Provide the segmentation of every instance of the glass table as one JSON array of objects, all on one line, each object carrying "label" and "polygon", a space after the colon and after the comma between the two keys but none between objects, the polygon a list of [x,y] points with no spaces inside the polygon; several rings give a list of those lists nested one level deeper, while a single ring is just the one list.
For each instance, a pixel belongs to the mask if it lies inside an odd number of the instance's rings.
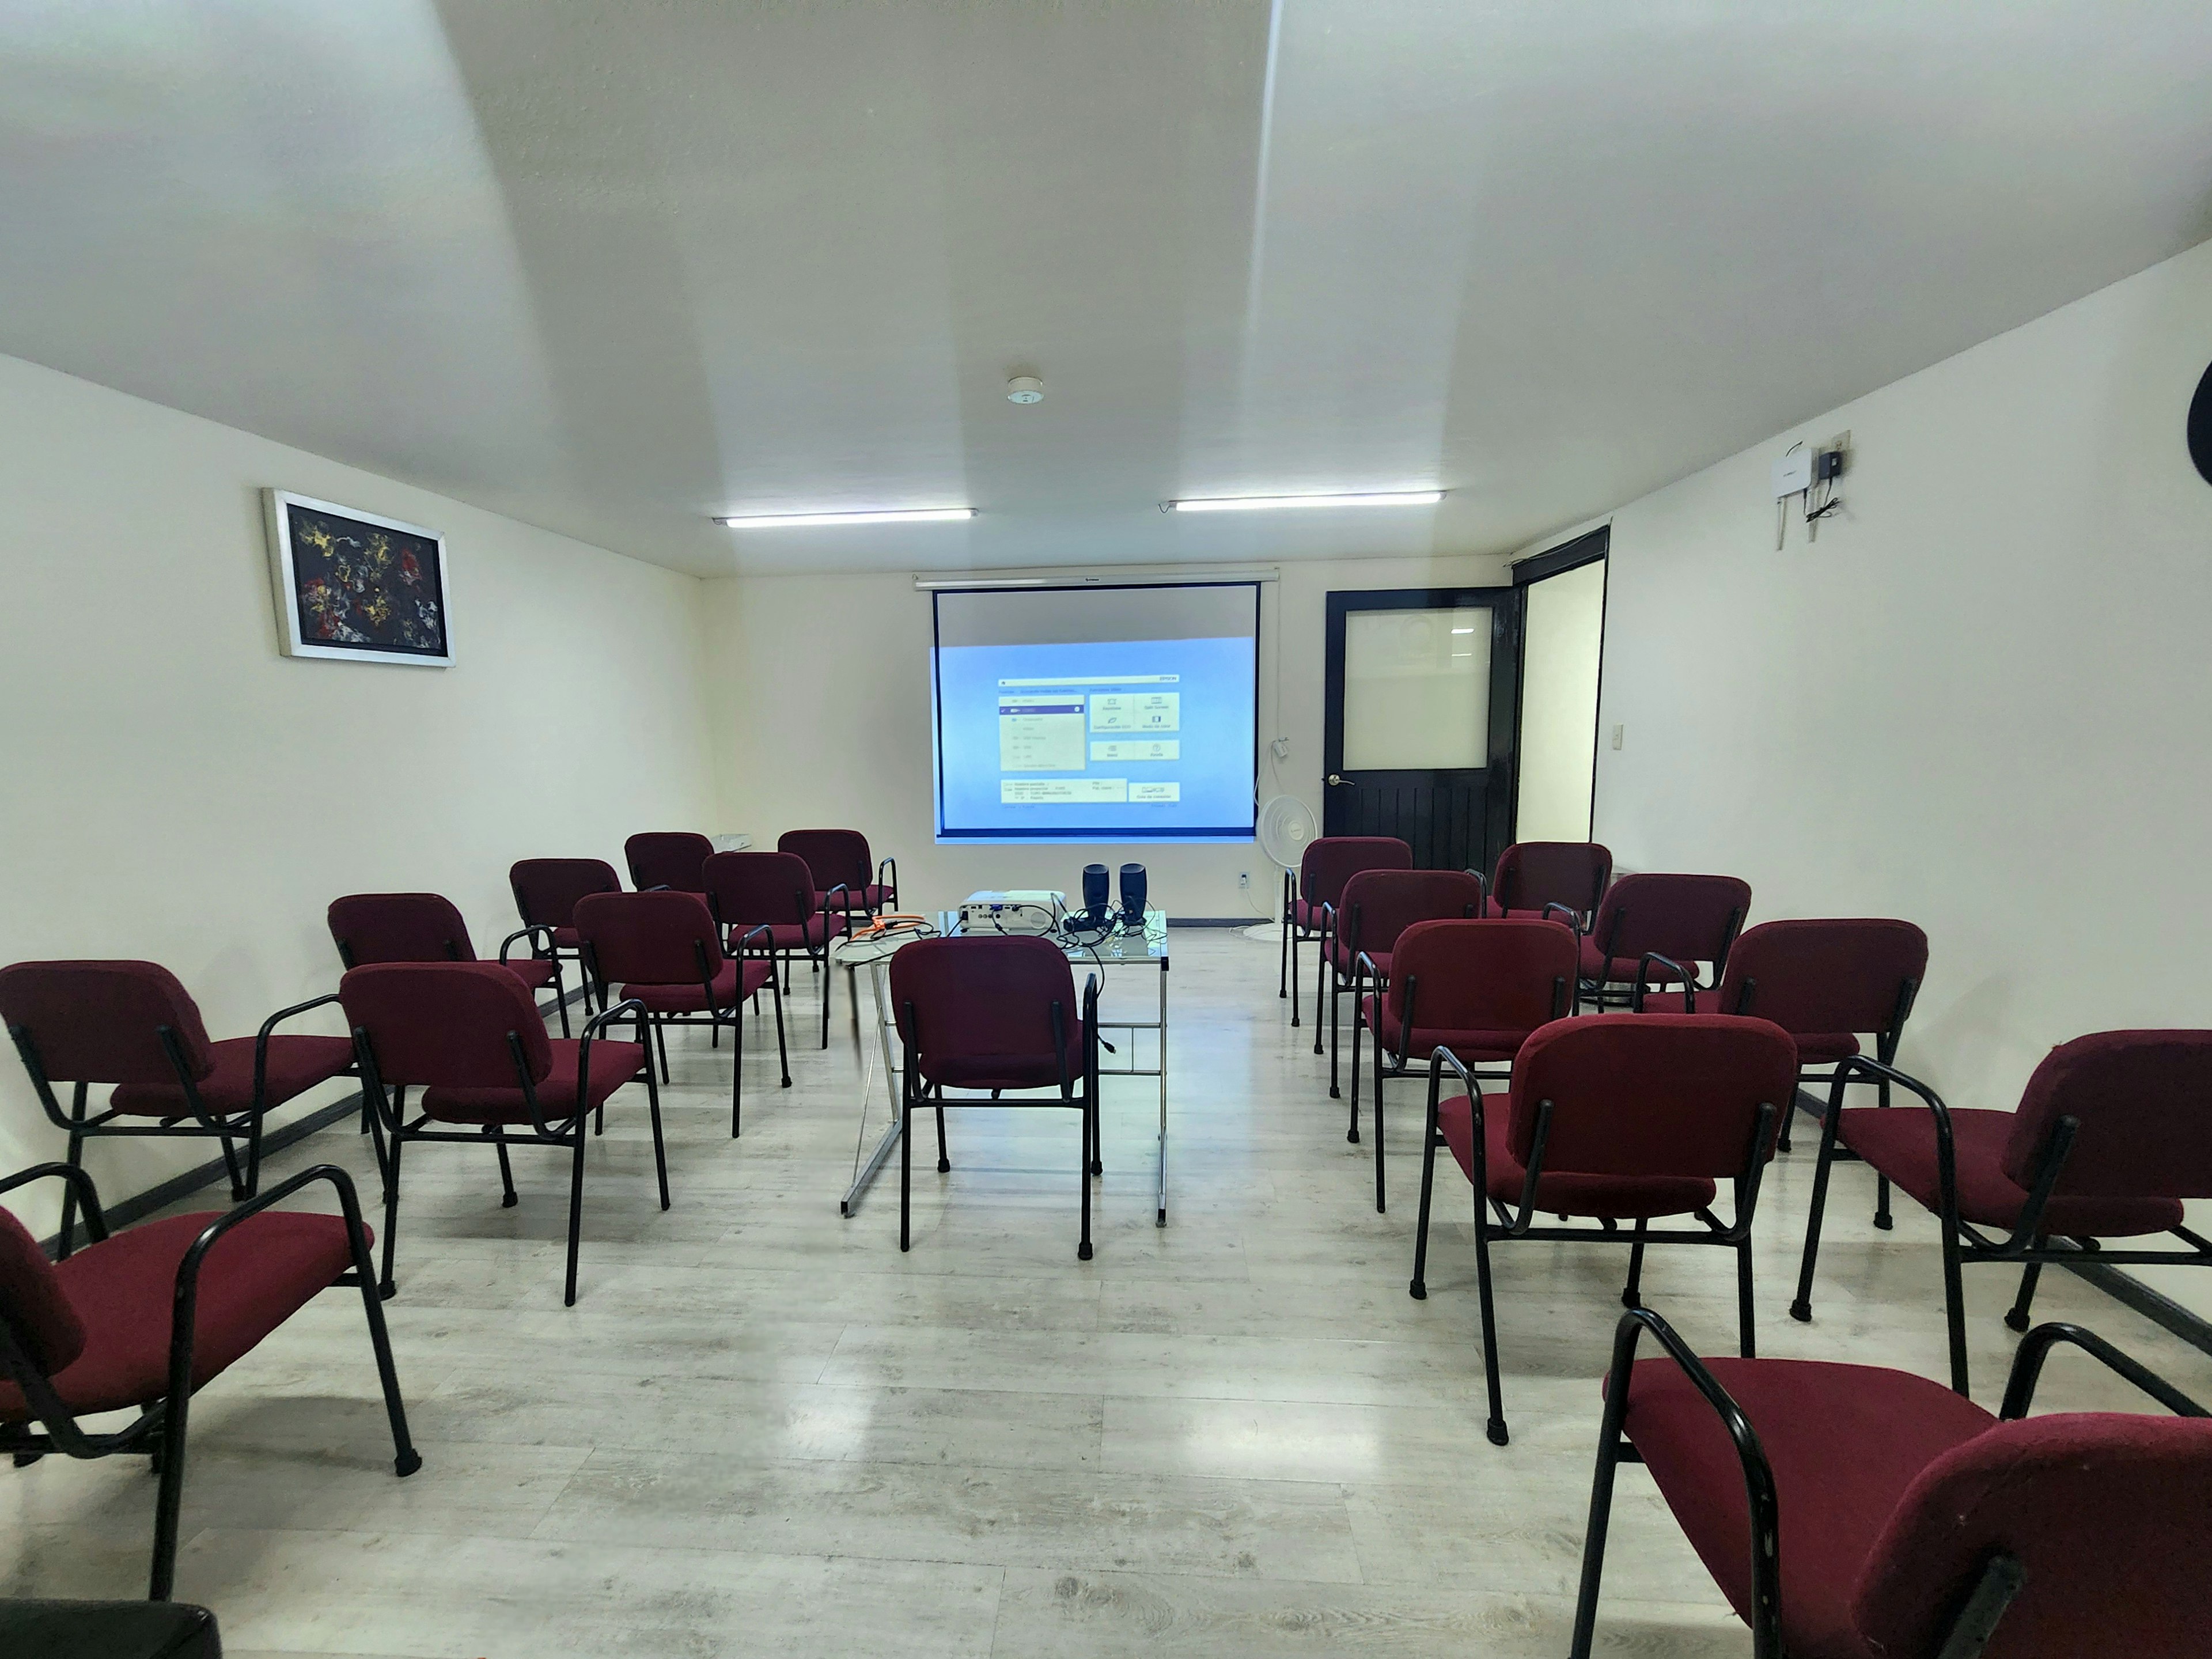
[{"label": "glass table", "polygon": [[[1165,913],[1147,908],[1142,930],[1115,924],[1102,930],[1077,928],[1044,936],[1060,947],[1077,969],[1091,969],[1101,977],[1100,1031],[1126,1034],[1125,1056],[1102,1055],[1101,1076],[1158,1078],[1156,1226],[1167,1224],[1168,1050],[1170,951]],[[963,936],[960,913],[935,912],[928,929],[846,939],[832,946],[832,964],[846,969],[854,1042],[863,1069],[861,1113],[852,1182],[841,1201],[841,1212],[849,1218],[884,1162],[895,1152],[905,1127],[896,1031],[888,989],[887,963],[899,949],[922,938]],[[867,1144],[867,1119],[878,1069],[860,1021],[857,978],[863,969],[869,975],[874,1027],[890,1122],[872,1148]],[[1138,972],[1157,973],[1157,1018],[1127,1017],[1106,1012],[1106,1000],[1116,980]],[[1144,1064],[1146,1033],[1152,1048],[1153,1064]]]}]

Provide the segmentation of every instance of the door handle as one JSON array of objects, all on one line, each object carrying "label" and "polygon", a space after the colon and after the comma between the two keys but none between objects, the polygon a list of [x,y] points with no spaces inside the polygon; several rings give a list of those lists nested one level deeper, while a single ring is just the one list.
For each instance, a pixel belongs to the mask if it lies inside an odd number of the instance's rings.
[{"label": "door handle", "polygon": [[1329,786],[1344,786],[1350,781],[1338,774],[1333,773],[1328,775],[1326,781]]}]

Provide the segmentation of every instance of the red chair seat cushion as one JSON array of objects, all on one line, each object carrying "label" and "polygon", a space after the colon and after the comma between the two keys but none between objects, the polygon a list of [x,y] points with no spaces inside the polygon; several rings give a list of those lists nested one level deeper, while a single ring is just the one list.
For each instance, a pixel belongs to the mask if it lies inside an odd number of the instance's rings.
[{"label": "red chair seat cushion", "polygon": [[[579,1095],[579,1067],[582,1041],[550,1038],[551,1070],[535,1087],[541,1114],[550,1125],[599,1107],[611,1094],[635,1078],[646,1064],[646,1048],[639,1043],[597,1039],[591,1042],[590,1074]],[[422,1107],[428,1117],[443,1121],[485,1124],[529,1124],[531,1116],[520,1089],[430,1088],[423,1091]]]},{"label": "red chair seat cushion", "polygon": [[[1826,1363],[1715,1358],[1704,1362],[1752,1422],[1771,1467],[1779,1496],[1783,1637],[1791,1659],[1869,1659],[1850,1616],[1859,1574],[1907,1487],[1933,1460],[1995,1425],[1990,1412],[1930,1380],[1894,1370]],[[1741,1617],[1750,1607],[1750,1553],[1747,1510],[1741,1463],[1719,1417],[1672,1359],[1650,1358],[1633,1366],[1624,1428],[1695,1550]]]},{"label": "red chair seat cushion", "polygon": [[[741,962],[726,957],[713,982],[712,1009],[726,1012],[734,1008],[740,1000],[769,984],[774,972],[769,962],[757,957]],[[651,984],[633,982],[622,986],[617,1000],[637,1000],[655,1013],[686,1013],[708,1011],[709,1003],[705,987],[698,983]]]},{"label": "red chair seat cushion", "polygon": [[572,951],[580,949],[580,934],[574,927],[556,927],[551,930],[552,945],[555,949]]},{"label": "red chair seat cushion", "polygon": [[[345,1037],[272,1035],[269,1041],[265,1085],[265,1104],[272,1108],[344,1073],[355,1063],[353,1043]],[[214,1070],[196,1084],[201,1100],[209,1109],[222,1115],[248,1111],[252,1108],[256,1038],[234,1038],[210,1044]],[[110,1103],[119,1111],[164,1117],[185,1115],[189,1109],[180,1085],[125,1085],[115,1088]]]},{"label": "red chair seat cushion", "polygon": [[[1633,983],[1640,958],[1636,956],[1618,956],[1611,958],[1609,972],[1607,957],[1599,942],[1585,935],[1580,941],[1579,974],[1586,983]],[[1645,980],[1647,985],[1677,984],[1680,977],[1662,965],[1654,962]],[[1684,1012],[1678,999],[1668,1012]],[[1700,1012],[1720,1012],[1717,1009]]]},{"label": "red chair seat cushion", "polygon": [[[1843,1111],[1837,1127],[1839,1139],[1931,1212],[1941,1213],[1934,1115],[1922,1107],[1862,1108]],[[2014,1114],[1997,1110],[1955,1109],[1951,1112],[1960,1218],[1968,1223],[2008,1230],[2016,1223],[2028,1194],[2002,1171],[2004,1150],[2015,1122]],[[2164,1231],[2182,1224],[2183,1203],[2175,1199],[2054,1195],[2045,1212],[2047,1231],[2075,1237],[2128,1237]]]},{"label": "red chair seat cushion", "polygon": [[[1576,1216],[1632,1219],[1690,1213],[1713,1202],[1717,1192],[1715,1182],[1705,1177],[1545,1173],[1538,1179],[1537,1207],[1545,1212]],[[1526,1170],[1508,1146],[1509,1109],[1504,1097],[1486,1098],[1484,1125],[1488,1197],[1517,1206],[1525,1184]],[[1465,1176],[1474,1181],[1472,1112],[1469,1098],[1462,1094],[1442,1100],[1438,1110],[1439,1127]]]},{"label": "red chair seat cushion", "polygon": [[[198,1213],[148,1222],[83,1249],[54,1267],[84,1325],[88,1341],[77,1358],[51,1379],[61,1400],[77,1415],[142,1407],[165,1395],[176,1271],[192,1242],[219,1214]],[[248,1218],[214,1246],[202,1265],[198,1296],[193,1387],[197,1389],[244,1355],[353,1264],[343,1217],[272,1210]],[[0,1380],[0,1421],[24,1421],[29,1415],[21,1390]]]},{"label": "red chair seat cushion", "polygon": [[[1437,1048],[1448,1048],[1462,1063],[1511,1061],[1528,1033],[1414,1027],[1403,1049],[1413,1063],[1425,1064]],[[1382,1012],[1379,1026],[1376,996],[1371,994],[1363,998],[1361,1013],[1370,1030],[1388,1039],[1392,1053],[1396,1053],[1401,1030],[1397,1020]]]},{"label": "red chair seat cushion", "polygon": [[1292,901],[1291,914],[1294,925],[1302,930],[1316,931],[1322,927],[1323,920],[1323,906],[1300,897]]},{"label": "red chair seat cushion", "polygon": [[[917,1060],[918,1073],[926,1080],[948,1087],[973,1090],[1058,1088],[1060,1081],[1060,1066],[1049,1054],[1033,1055],[955,1055],[933,1058],[925,1053]],[[1066,1066],[1071,1088],[1081,1086],[1084,1048],[1084,1024],[1080,1019],[1073,1021],[1068,1036]]]},{"label": "red chair seat cushion", "polygon": [[865,908],[872,912],[880,908],[889,900],[890,889],[880,884],[870,884],[864,886],[848,886],[844,895],[834,897],[829,891],[817,890],[812,902],[817,909],[827,903],[835,914],[842,914],[848,903],[855,910]]},{"label": "red chair seat cushion", "polygon": [[[820,947],[824,939],[823,917],[818,912],[809,915],[805,923],[768,923],[772,949],[778,951]],[[733,952],[741,949],[744,936],[753,932],[761,924],[744,924],[732,927],[729,947]],[[842,937],[848,930],[846,919],[842,912],[832,912],[828,920],[828,937]],[[752,948],[759,948],[757,941]]]},{"label": "red chair seat cushion", "polygon": [[504,961],[501,965],[513,974],[527,988],[534,989],[549,986],[554,980],[558,965],[552,958],[516,957]]},{"label": "red chair seat cushion", "polygon": [[1375,974],[1369,976],[1371,981],[1376,975],[1387,983],[1390,970],[1391,951],[1358,951],[1346,947],[1340,939],[1332,937],[1330,950],[1340,975],[1346,981],[1351,980],[1358,970],[1358,958],[1364,953],[1374,964]]}]

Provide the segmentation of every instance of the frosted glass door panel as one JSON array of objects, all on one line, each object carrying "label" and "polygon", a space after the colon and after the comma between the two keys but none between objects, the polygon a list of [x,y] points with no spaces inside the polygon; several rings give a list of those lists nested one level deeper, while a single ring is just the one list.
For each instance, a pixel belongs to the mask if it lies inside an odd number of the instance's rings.
[{"label": "frosted glass door panel", "polygon": [[1516,841],[1582,841],[1590,835],[1607,562],[1602,559],[1537,581],[1527,588],[1519,741],[1520,781],[1515,831]]},{"label": "frosted glass door panel", "polygon": [[1345,771],[1485,768],[1488,763],[1492,611],[1485,608],[1352,611],[1345,617],[1342,766]]}]

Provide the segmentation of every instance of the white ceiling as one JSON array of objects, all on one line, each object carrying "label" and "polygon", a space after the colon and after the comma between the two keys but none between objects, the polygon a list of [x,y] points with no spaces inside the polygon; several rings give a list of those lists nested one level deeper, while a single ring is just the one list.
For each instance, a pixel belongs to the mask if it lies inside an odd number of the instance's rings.
[{"label": "white ceiling", "polygon": [[[1601,510],[2212,235],[2212,6],[2201,0],[980,0],[518,5],[501,0],[6,1],[0,27],[0,349],[683,569],[917,568],[1504,550]],[[1163,516],[1164,497],[1430,486],[1452,492],[1436,510]],[[969,525],[732,533],[710,513],[966,502],[983,511]],[[1001,389],[1017,371],[1044,377],[1045,403],[1018,409]]]}]

